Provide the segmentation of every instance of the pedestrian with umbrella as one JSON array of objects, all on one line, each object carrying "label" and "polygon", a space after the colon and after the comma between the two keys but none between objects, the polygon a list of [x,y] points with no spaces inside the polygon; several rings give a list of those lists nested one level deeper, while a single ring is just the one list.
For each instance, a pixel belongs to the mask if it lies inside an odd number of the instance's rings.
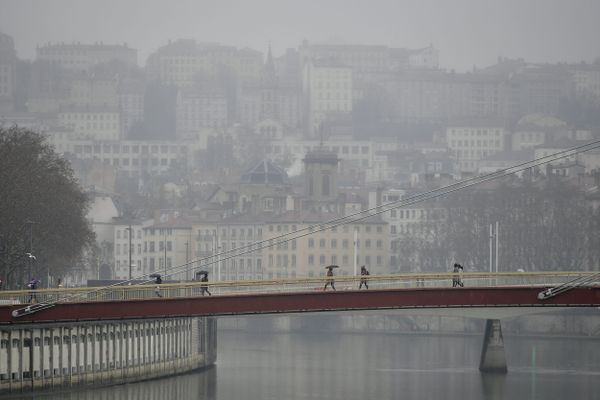
[{"label": "pedestrian with umbrella", "polygon": [[33,290],[30,292],[29,303],[38,303],[37,298],[35,290],[36,290],[38,285],[41,281],[35,278],[32,278],[27,285],[28,289],[29,289]]},{"label": "pedestrian with umbrella", "polygon": [[464,285],[462,281],[461,280],[460,273],[463,269],[463,266],[457,263],[455,263],[453,267],[453,272],[452,287],[458,287],[456,286],[464,287]]},{"label": "pedestrian with umbrella", "polygon": [[370,275],[369,271],[365,268],[367,267],[363,265],[362,267],[361,265],[361,278],[359,287],[359,291],[361,289],[363,285],[368,289],[368,284],[366,276]]},{"label": "pedestrian with umbrella", "polygon": [[157,286],[155,288],[155,293],[157,296],[158,297],[162,297],[161,292],[160,294],[160,289],[159,285],[162,284],[162,279],[160,274],[155,273],[148,276],[151,278],[154,278],[154,281]]},{"label": "pedestrian with umbrella", "polygon": [[208,282],[208,271],[202,270],[196,273],[197,278],[199,275],[200,277],[199,281],[203,282],[200,287],[201,289],[201,296],[204,296],[206,292],[210,296],[212,295],[211,294],[208,288],[208,284],[204,282]]},{"label": "pedestrian with umbrella", "polygon": [[333,275],[334,277],[333,269],[336,268],[340,268],[336,265],[331,265],[324,268],[328,269],[327,274],[326,274],[328,278],[325,285],[323,290],[325,291],[329,285],[330,285],[333,290],[336,291],[334,284],[334,280]]}]

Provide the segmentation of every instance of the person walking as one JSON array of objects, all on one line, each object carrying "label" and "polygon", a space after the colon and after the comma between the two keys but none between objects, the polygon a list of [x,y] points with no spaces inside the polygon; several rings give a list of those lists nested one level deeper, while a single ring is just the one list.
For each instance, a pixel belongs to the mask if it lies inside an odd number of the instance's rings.
[{"label": "person walking", "polygon": [[27,285],[28,289],[29,289],[33,290],[30,292],[29,303],[38,303],[37,298],[35,290],[37,289],[37,286],[39,282],[39,280],[32,278]]},{"label": "person walking", "polygon": [[336,291],[334,284],[334,280],[333,276],[334,276],[333,270],[334,266],[328,266],[330,267],[325,267],[328,269],[327,274],[326,274],[328,278],[325,285],[323,290],[325,291],[329,285],[330,285],[333,290]]},{"label": "person walking", "polygon": [[204,274],[202,274],[200,280],[202,283],[200,287],[201,289],[201,296],[204,296],[206,292],[209,296],[211,296],[211,294],[208,288],[208,284],[206,284],[208,281],[208,273]]},{"label": "person walking", "polygon": [[157,297],[163,297],[161,293],[160,292],[160,286],[158,285],[162,284],[162,278],[160,274],[153,274],[155,279],[155,284],[157,285],[155,288],[155,293]]},{"label": "person walking", "polygon": [[363,285],[364,285],[367,290],[368,288],[368,278],[365,277],[371,274],[368,271],[364,265],[362,266],[361,267],[361,272],[360,270],[361,276],[359,290],[361,289]]},{"label": "person walking", "polygon": [[464,285],[461,279],[460,274],[460,273],[463,269],[462,265],[455,263],[453,268],[453,272],[452,287],[458,287],[456,286],[464,287]]}]

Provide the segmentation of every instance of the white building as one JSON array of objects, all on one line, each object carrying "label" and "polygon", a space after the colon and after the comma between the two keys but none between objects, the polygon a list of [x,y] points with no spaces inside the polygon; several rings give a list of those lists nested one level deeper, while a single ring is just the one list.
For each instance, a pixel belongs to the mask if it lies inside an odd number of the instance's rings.
[{"label": "white building", "polygon": [[12,111],[13,109],[16,74],[16,65],[17,59],[13,40],[10,36],[0,33],[0,111]]},{"label": "white building", "polygon": [[97,140],[119,140],[121,137],[121,114],[117,108],[101,107],[71,107],[61,110],[58,114],[58,120],[61,125],[72,130],[82,138]]},{"label": "white building", "polygon": [[176,111],[176,125],[177,137],[183,138],[189,137],[191,133],[198,132],[204,128],[225,128],[228,122],[227,97],[225,91],[217,89],[201,90],[182,89],[178,92]]},{"label": "white building", "polygon": [[111,61],[116,60],[120,61],[128,65],[137,65],[137,50],[130,48],[126,45],[111,45],[99,43],[93,44],[84,44],[76,43],[70,44],[58,43],[54,44],[50,43],[36,49],[37,60],[42,60],[59,65],[66,69],[73,70],[86,71],[94,65]]},{"label": "white building", "polygon": [[478,123],[469,122],[462,124],[456,124],[448,125],[446,129],[446,141],[451,153],[454,158],[455,170],[461,172],[475,172],[478,168],[479,161],[495,153],[505,150],[506,144],[506,134],[505,130],[501,124],[493,123]]},{"label": "white building", "polygon": [[117,170],[126,172],[129,177],[141,177],[146,174],[151,175],[160,175],[165,173],[171,168],[175,166],[190,167],[193,159],[193,155],[200,147],[200,142],[196,140],[181,140],[175,141],[171,140],[153,141],[132,140],[110,141],[80,139],[72,133],[64,131],[51,132],[47,141],[54,146],[57,151],[64,154],[69,153],[77,158],[84,160],[100,160],[103,164],[113,166]]},{"label": "white building", "polygon": [[353,78],[352,68],[345,66],[341,63],[329,60],[311,60],[304,66],[303,83],[303,90],[307,107],[307,118],[309,133],[314,137],[318,137],[323,122],[329,118],[334,118],[337,116],[346,116],[351,114],[352,110]]},{"label": "white building", "polygon": [[216,43],[198,43],[193,40],[181,39],[161,47],[148,58],[147,67],[151,79],[158,79],[163,82],[173,83],[180,88],[194,84],[197,76],[212,78],[223,72],[230,72],[242,80],[249,79],[259,79],[263,63],[262,53],[249,49],[238,49],[234,47],[221,45]]},{"label": "white building", "polygon": [[[149,272],[144,268],[143,261],[144,255],[143,251],[144,235],[144,227],[150,224],[152,221],[141,222],[135,221],[128,222],[123,220],[115,223],[114,228],[114,269],[113,273],[114,279],[121,280],[126,280],[130,279],[130,264],[131,266],[131,279],[145,275]],[[131,256],[131,265],[129,262]]]},{"label": "white building", "polygon": [[570,66],[569,69],[572,73],[577,97],[584,99],[596,100],[600,99],[600,63],[598,62],[592,64],[583,63]]}]

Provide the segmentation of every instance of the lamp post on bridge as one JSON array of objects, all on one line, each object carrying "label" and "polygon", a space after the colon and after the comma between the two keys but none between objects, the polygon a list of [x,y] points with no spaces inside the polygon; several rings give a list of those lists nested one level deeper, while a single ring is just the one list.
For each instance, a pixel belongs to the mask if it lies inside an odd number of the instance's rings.
[{"label": "lamp post on bridge", "polygon": [[494,224],[490,224],[489,227],[489,270],[490,274],[494,272],[498,273],[498,263],[499,229],[499,223],[497,220]]},{"label": "lamp post on bridge", "polygon": [[29,252],[27,253],[28,259],[28,281],[31,281],[32,277],[32,262],[36,259],[34,255],[33,254],[33,224],[35,224],[35,222],[31,220],[27,219],[24,223],[29,227]]},{"label": "lamp post on bridge", "polygon": [[128,231],[128,256],[129,264],[128,262],[129,270],[129,279],[131,282],[132,278],[132,255],[131,251],[132,241],[132,226],[130,221],[128,228],[124,228]]}]

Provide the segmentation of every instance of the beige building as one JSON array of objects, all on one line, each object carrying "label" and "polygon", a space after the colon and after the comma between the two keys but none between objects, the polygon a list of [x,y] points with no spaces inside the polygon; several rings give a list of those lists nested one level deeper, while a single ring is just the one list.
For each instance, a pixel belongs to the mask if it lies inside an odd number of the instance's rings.
[{"label": "beige building", "polygon": [[[337,275],[350,275],[354,274],[355,234],[357,238],[356,247],[356,266],[366,265],[372,274],[388,273],[389,243],[388,245],[386,223],[378,219],[371,218],[335,227],[329,227],[323,223],[340,217],[340,215],[331,213],[289,212],[281,215],[265,219],[263,233],[264,238],[270,246],[263,251],[263,260],[266,278],[306,277],[323,276],[325,272],[324,267],[331,264],[340,266]],[[277,244],[285,238],[278,239],[281,235],[301,230],[295,236],[313,232],[315,233]]]},{"label": "beige building", "polygon": [[173,216],[163,217],[153,224],[143,227],[143,270],[150,274],[155,273],[161,274],[164,280],[187,280],[193,278],[193,272],[184,266],[190,261],[193,253],[192,226],[192,221],[183,217]]}]

